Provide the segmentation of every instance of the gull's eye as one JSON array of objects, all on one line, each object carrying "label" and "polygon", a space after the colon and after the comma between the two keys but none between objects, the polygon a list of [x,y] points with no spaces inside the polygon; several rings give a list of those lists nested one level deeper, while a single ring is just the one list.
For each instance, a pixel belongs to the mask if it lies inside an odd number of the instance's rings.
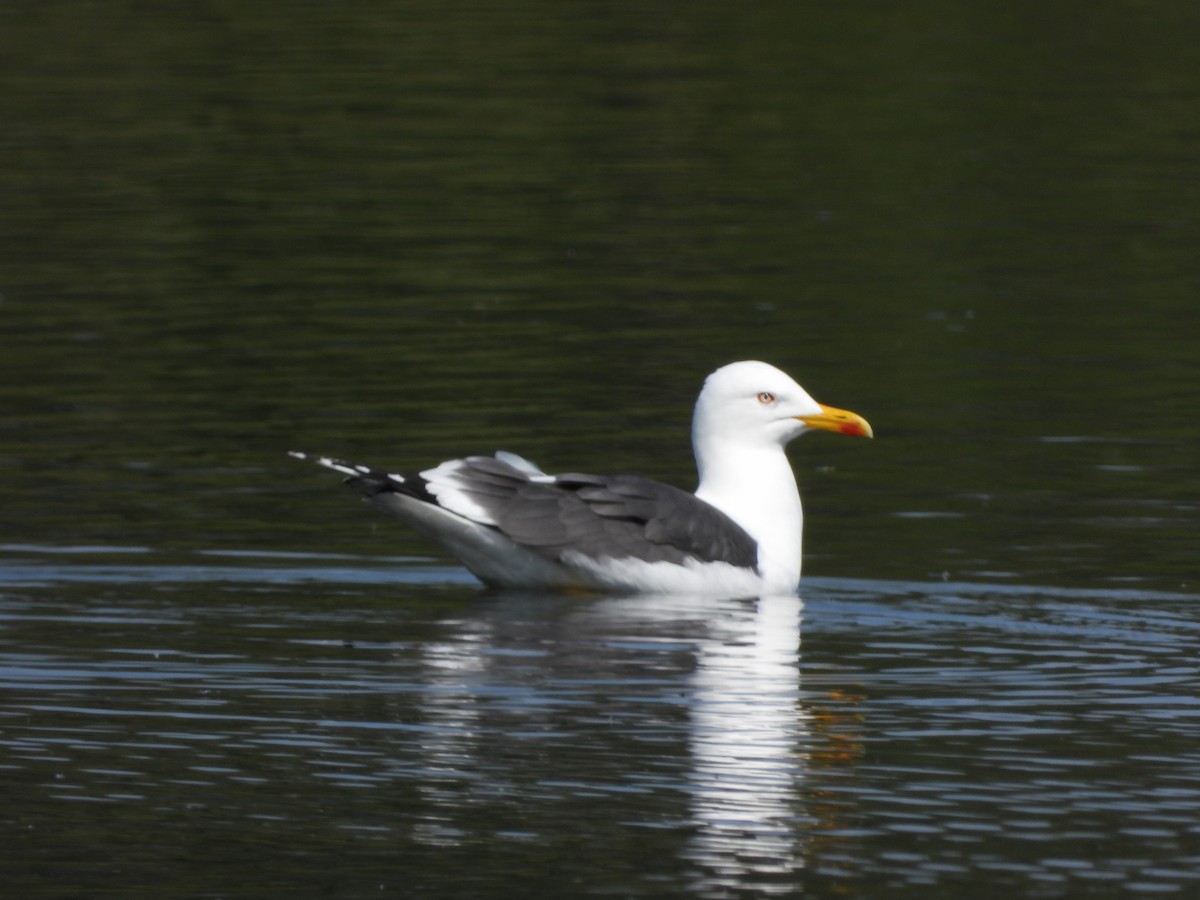
[{"label": "gull's eye", "polygon": [[762,391],[757,394],[757,399],[760,404],[765,405],[770,405],[776,403],[776,397],[773,393],[766,391]]}]

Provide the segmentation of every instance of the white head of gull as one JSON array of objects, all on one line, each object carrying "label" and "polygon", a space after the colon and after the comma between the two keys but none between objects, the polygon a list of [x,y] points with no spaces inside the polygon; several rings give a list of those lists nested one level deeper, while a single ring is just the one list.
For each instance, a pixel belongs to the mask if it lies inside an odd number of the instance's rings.
[{"label": "white head of gull", "polygon": [[861,416],[818,403],[786,373],[766,363],[746,361],[723,366],[707,378],[694,410],[692,437],[699,477],[696,497],[721,510],[748,533],[757,545],[757,568],[766,593],[795,592],[800,579],[803,513],[796,480],[784,450],[789,442],[811,428],[871,437],[871,428]]},{"label": "white head of gull", "polygon": [[316,462],[347,475],[347,483],[425,536],[442,545],[485,583],[493,587],[541,590],[585,589],[610,592],[697,593],[743,596],[796,593],[800,580],[803,513],[795,478],[784,450],[790,441],[811,428],[870,438],[873,430],[862,416],[818,403],[786,373],[764,362],[744,361],[724,366],[708,376],[695,407],[692,436],[700,483],[694,495],[662,483],[632,475],[547,474],[532,463],[509,452],[451,460],[421,472],[399,474],[318,456]]}]

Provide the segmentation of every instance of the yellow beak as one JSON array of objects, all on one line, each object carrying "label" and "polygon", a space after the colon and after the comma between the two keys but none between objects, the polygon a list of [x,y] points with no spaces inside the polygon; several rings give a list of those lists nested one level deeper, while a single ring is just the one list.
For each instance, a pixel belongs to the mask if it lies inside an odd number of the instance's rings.
[{"label": "yellow beak", "polygon": [[810,428],[834,431],[846,435],[873,438],[873,430],[865,418],[855,413],[819,404],[823,412],[810,416],[801,416],[795,417]]}]

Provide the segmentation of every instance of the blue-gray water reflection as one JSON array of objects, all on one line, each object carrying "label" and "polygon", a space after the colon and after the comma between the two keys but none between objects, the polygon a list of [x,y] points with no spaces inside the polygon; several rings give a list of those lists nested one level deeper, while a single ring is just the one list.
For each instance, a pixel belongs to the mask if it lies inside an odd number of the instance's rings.
[{"label": "blue-gray water reflection", "polygon": [[[789,895],[801,890],[920,889],[949,897],[970,881],[1036,894],[1099,885],[1134,893],[1189,889],[1197,882],[1200,638],[1189,594],[815,579],[800,599],[576,598],[481,594],[453,570],[399,561],[385,569],[356,560],[198,556],[110,565],[111,551],[48,553],[10,547],[0,567],[0,688],[5,700],[0,731],[13,851],[3,864],[6,883],[28,892],[51,884],[250,896],[269,888],[319,889],[349,896],[380,890],[449,897],[519,888],[534,896],[589,894]],[[120,877],[96,869],[96,856],[123,859]],[[256,870],[254,860],[286,860],[270,874]],[[61,858],[70,847],[91,848],[75,862]]]}]

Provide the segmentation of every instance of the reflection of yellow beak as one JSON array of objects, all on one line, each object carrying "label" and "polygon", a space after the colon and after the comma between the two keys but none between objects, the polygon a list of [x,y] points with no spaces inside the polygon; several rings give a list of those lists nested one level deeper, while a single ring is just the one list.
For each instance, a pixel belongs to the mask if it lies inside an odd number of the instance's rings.
[{"label": "reflection of yellow beak", "polygon": [[796,418],[810,428],[834,431],[846,435],[873,438],[873,430],[868,422],[861,416],[855,413],[820,404],[822,413],[810,416],[797,416]]}]

